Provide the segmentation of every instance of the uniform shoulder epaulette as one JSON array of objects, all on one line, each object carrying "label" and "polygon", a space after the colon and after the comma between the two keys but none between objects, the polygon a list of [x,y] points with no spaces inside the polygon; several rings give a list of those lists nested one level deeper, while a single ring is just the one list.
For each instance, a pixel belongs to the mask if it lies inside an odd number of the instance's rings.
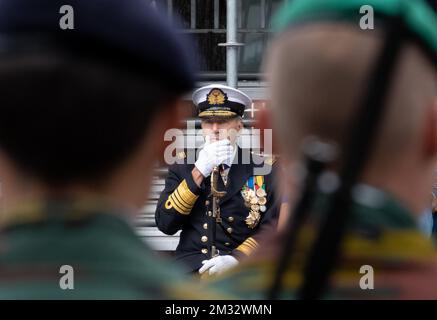
[{"label": "uniform shoulder epaulette", "polygon": [[266,156],[264,162],[265,163],[272,166],[277,160],[277,157],[273,155],[268,155],[270,156]]},{"label": "uniform shoulder epaulette", "polygon": [[251,153],[253,157],[257,157],[261,158],[261,161],[266,164],[272,166],[277,160],[277,156],[273,155],[269,155],[258,153],[256,153],[252,151]]}]

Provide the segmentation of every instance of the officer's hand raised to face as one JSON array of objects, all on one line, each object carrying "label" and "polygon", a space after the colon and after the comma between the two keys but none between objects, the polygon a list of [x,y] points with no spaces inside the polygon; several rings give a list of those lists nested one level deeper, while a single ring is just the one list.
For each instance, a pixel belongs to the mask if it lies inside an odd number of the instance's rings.
[{"label": "officer's hand raised to face", "polygon": [[204,177],[208,177],[211,173],[214,167],[223,164],[231,165],[234,148],[228,139],[224,139],[208,144],[200,151],[198,160],[195,162],[195,166],[200,172]]}]

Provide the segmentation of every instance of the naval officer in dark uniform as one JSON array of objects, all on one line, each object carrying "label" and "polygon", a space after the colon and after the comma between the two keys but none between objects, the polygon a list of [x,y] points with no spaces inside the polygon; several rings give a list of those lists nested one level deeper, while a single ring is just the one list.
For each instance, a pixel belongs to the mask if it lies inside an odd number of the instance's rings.
[{"label": "naval officer in dark uniform", "polygon": [[[201,122],[202,132],[206,142],[193,163],[183,153],[184,163],[171,165],[156,211],[156,220],[158,228],[166,234],[174,234],[181,229],[180,241],[176,251],[176,259],[187,265],[190,271],[211,274],[220,273],[238,264],[239,260],[251,254],[258,246],[257,238],[261,230],[275,226],[278,214],[278,209],[273,188],[274,166],[272,157],[261,157],[237,146],[237,138],[243,126],[242,119],[245,109],[251,106],[252,100],[240,90],[221,85],[210,85],[199,89],[193,95],[193,101],[197,108]],[[222,189],[226,191],[226,196],[220,200],[221,221],[216,224],[215,244],[219,252],[219,256],[211,257],[211,240],[207,205],[210,198],[210,175],[215,165],[220,167],[221,182]]]}]

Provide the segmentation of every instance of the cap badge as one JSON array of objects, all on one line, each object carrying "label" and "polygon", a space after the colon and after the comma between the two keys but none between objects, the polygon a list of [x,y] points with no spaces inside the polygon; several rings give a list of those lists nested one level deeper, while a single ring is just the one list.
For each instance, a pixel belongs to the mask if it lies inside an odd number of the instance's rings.
[{"label": "cap badge", "polygon": [[207,100],[209,105],[220,105],[225,103],[227,99],[227,97],[225,93],[222,90],[218,89],[213,89],[208,93],[207,98]]}]

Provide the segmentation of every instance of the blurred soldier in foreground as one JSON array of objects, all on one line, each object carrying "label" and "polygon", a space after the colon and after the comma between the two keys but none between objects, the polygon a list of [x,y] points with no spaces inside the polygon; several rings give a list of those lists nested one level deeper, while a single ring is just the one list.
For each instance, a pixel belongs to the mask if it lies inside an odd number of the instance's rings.
[{"label": "blurred soldier in foreground", "polygon": [[[306,178],[302,184],[302,198],[297,202],[287,229],[280,237],[265,245],[258,255],[214,283],[213,287],[236,293],[245,298],[383,298],[437,298],[437,255],[432,243],[417,229],[417,218],[428,204],[437,155],[437,18],[423,1],[399,0],[295,0],[281,11],[277,21],[281,33],[273,43],[267,65],[272,87],[272,102],[284,157],[290,163],[301,161],[306,163]],[[360,10],[363,5],[371,5],[375,14],[375,30],[360,29]]]},{"label": "blurred soldier in foreground", "polygon": [[[194,163],[189,163],[190,158],[182,151],[183,164],[175,164],[170,167],[165,187],[159,200],[156,212],[156,221],[159,229],[169,235],[181,230],[180,242],[176,250],[176,259],[188,266],[188,271],[207,275],[218,274],[238,264],[239,260],[250,255],[258,245],[257,236],[261,229],[275,228],[278,214],[278,207],[273,188],[274,182],[273,157],[263,158],[237,146],[237,139],[243,127],[242,119],[245,109],[250,107],[252,102],[250,98],[239,90],[224,85],[211,85],[198,89],[193,95],[193,100],[198,110],[198,116],[201,120],[202,132],[206,142]],[[218,170],[217,189],[227,193],[219,200],[218,207],[220,212],[216,219],[208,215],[212,212],[211,177],[215,166]]]},{"label": "blurred soldier in foreground", "polygon": [[431,192],[431,203],[429,209],[428,207],[428,211],[431,217],[428,226],[431,225],[431,230],[430,234],[435,237],[437,236],[437,183],[434,183]]},{"label": "blurred soldier in foreground", "polygon": [[208,297],[188,285],[170,268],[145,247],[129,223],[147,198],[155,155],[163,152],[163,134],[166,129],[177,126],[179,98],[192,89],[192,76],[183,46],[169,28],[142,0],[121,1],[117,0],[68,1],[74,11],[74,29],[62,30],[60,25],[62,1],[0,0],[0,173],[7,202],[6,211],[2,212],[0,230],[0,298],[179,298]]}]

